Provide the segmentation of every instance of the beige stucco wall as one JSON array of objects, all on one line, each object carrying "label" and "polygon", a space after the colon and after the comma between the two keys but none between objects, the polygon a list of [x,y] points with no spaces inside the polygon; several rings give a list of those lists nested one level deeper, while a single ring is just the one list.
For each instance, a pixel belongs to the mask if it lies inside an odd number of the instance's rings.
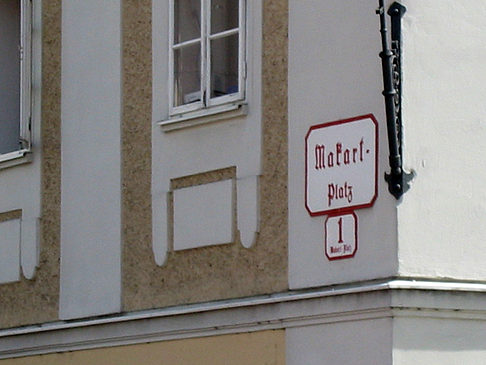
[{"label": "beige stucco wall", "polygon": [[[124,95],[123,140],[123,309],[127,311],[204,301],[247,296],[284,290],[288,287],[287,272],[287,49],[288,7],[287,0],[269,0],[263,1],[263,148],[263,173],[260,179],[261,198],[260,231],[256,244],[250,249],[243,248],[238,239],[231,244],[169,253],[166,264],[159,268],[155,263],[152,252],[150,175],[151,155],[150,151],[151,115],[151,1],[125,0],[123,17]],[[172,181],[172,188],[205,183],[234,177],[235,169],[224,169]]]},{"label": "beige stucco wall", "polygon": [[[27,280],[23,278],[18,282],[4,285],[0,285],[0,327],[4,328],[34,323],[56,320],[58,316],[59,270],[60,200],[60,94],[61,8],[61,0],[42,0],[42,113],[41,117],[42,149],[42,201],[40,262],[39,267],[33,280]],[[0,220],[10,219],[21,214],[20,210],[0,216]]]},{"label": "beige stucco wall", "polygon": [[82,365],[86,364],[97,365],[129,365],[136,364],[157,365],[161,364],[184,365],[225,365],[229,364],[236,365],[285,365],[285,333],[282,329],[277,331],[270,331],[181,340],[129,346],[54,354],[0,361],[1,365]]}]

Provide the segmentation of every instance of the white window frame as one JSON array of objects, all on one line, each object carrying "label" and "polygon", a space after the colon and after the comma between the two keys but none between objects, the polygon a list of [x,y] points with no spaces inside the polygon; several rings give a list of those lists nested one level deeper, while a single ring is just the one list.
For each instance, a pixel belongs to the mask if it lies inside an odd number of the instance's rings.
[{"label": "white window frame", "polygon": [[[174,44],[174,33],[175,15],[174,6],[175,0],[169,0],[169,6],[170,11],[169,32],[169,112],[171,117],[177,117],[186,119],[190,119],[192,114],[194,118],[206,115],[222,112],[233,109],[244,103],[245,98],[246,80],[246,36],[246,0],[239,0],[239,21],[238,28],[210,35],[211,13],[211,0],[201,0],[201,37],[176,44]],[[210,44],[211,40],[221,38],[233,34],[238,34],[238,92],[213,98],[210,97],[210,71],[211,63]],[[191,103],[178,106],[174,106],[174,85],[175,81],[174,64],[174,51],[184,46],[201,43],[201,86],[200,93],[203,97],[198,101]]]},{"label": "white window frame", "polygon": [[20,158],[31,152],[32,144],[32,128],[31,124],[32,116],[32,29],[32,17],[33,8],[32,0],[19,0],[21,6],[20,13],[20,47],[19,51],[20,65],[20,118],[19,149],[8,153],[0,154],[0,163]]}]

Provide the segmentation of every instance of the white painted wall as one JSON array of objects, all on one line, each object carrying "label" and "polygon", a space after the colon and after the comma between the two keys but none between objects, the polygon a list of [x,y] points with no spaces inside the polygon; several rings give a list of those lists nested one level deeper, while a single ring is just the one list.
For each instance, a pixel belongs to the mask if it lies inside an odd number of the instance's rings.
[{"label": "white painted wall", "polygon": [[119,311],[121,304],[121,219],[120,152],[121,87],[121,5],[119,0],[107,0],[102,2],[94,0],[81,1],[63,0],[62,39],[62,169],[60,317],[64,319],[109,313]]},{"label": "white painted wall", "polygon": [[[373,1],[310,0],[306,1],[290,0],[289,59],[289,279],[291,288],[298,288],[364,280],[395,275],[397,271],[396,201],[389,193],[383,177],[388,168],[388,154],[384,108],[381,61],[378,55],[381,50],[379,27],[379,19],[375,13],[378,3]],[[374,114],[378,121],[379,137],[378,194],[374,207],[355,211],[358,218],[358,250],[354,258],[330,262],[324,254],[324,223],[327,216],[311,217],[305,208],[304,200],[305,164],[305,136],[311,126],[327,122],[359,116],[370,113]]]},{"label": "white painted wall", "polygon": [[[153,90],[152,172],[153,244],[155,259],[160,266],[164,263],[169,249],[168,234],[167,203],[171,179],[236,166],[235,192],[237,204],[234,208],[237,212],[237,227],[243,246],[248,247],[253,244],[258,227],[258,177],[261,172],[261,57],[261,1],[247,1],[247,51],[248,77],[246,89],[248,108],[248,114],[230,119],[169,132],[165,132],[157,123],[169,118],[168,92],[168,44],[169,8],[168,1],[156,0],[153,3],[153,13],[158,15],[153,19],[153,73],[154,77]],[[181,214],[182,219],[176,226],[191,226],[197,231],[211,230],[212,226],[205,226],[203,216],[196,220],[188,220],[189,215]],[[222,232],[228,232],[232,227],[222,227]],[[226,199],[224,188],[221,192],[221,199]]]},{"label": "white painted wall", "polygon": [[382,318],[382,319],[341,322],[313,326],[290,328],[286,329],[286,364],[291,365],[324,365],[347,364],[374,365],[379,364],[387,365],[392,363],[392,345],[393,341],[392,332],[392,319]]},{"label": "white painted wall", "polygon": [[482,318],[473,319],[447,318],[436,319],[428,318],[398,318],[394,320],[393,339],[394,344],[393,357],[393,364],[399,365],[418,364],[465,365],[473,365],[485,363],[486,358],[486,320]]},{"label": "white painted wall", "polygon": [[407,12],[404,18],[403,30],[404,42],[403,48],[404,96],[403,114],[405,133],[405,165],[417,173],[412,189],[405,196],[398,212],[400,274],[407,276],[445,277],[472,280],[483,280],[486,276],[486,253],[484,247],[486,208],[486,190],[484,182],[486,178],[486,104],[483,99],[486,94],[486,75],[484,64],[486,57],[486,3],[482,1],[456,1],[450,0],[434,1],[406,0]]}]

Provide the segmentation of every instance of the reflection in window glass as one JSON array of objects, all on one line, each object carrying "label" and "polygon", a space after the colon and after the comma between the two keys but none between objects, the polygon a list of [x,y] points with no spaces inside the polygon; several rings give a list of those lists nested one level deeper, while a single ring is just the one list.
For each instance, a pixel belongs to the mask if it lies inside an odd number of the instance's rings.
[{"label": "reflection in window glass", "polygon": [[201,100],[201,54],[200,43],[174,50],[174,106],[177,106],[190,103]]},{"label": "reflection in window glass", "polygon": [[238,28],[239,22],[239,0],[211,0],[211,34],[215,34],[227,30]]},{"label": "reflection in window glass", "polygon": [[238,34],[216,39],[211,41],[211,98],[238,92]]},{"label": "reflection in window glass", "polygon": [[201,0],[174,0],[174,44],[177,44],[186,41],[199,38],[201,35]]},{"label": "reflection in window glass", "polygon": [[11,152],[19,150],[20,122],[20,59],[19,55],[20,37],[20,1],[16,0],[1,0],[0,3],[0,154]]},{"label": "reflection in window glass", "polygon": [[171,114],[180,114],[234,102],[244,98],[244,84],[240,84],[244,78],[245,65],[242,61],[244,50],[241,43],[244,32],[244,24],[239,15],[243,13],[245,1],[241,0],[169,0],[172,6],[171,17],[172,30],[173,34],[170,44],[171,74],[170,78]]}]

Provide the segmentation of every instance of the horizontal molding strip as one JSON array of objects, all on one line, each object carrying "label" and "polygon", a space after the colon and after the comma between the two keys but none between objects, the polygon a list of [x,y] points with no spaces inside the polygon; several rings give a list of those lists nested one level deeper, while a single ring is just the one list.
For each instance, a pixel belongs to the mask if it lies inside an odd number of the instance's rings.
[{"label": "horizontal molding strip", "polygon": [[446,282],[415,280],[392,280],[388,281],[332,287],[298,291],[292,291],[262,296],[194,304],[136,312],[100,318],[46,323],[41,325],[23,327],[15,329],[0,330],[0,337],[48,331],[55,331],[65,329],[131,321],[188,314],[237,308],[272,304],[343,295],[385,290],[422,290],[447,291],[486,292],[486,284],[480,283],[452,282]]},{"label": "horizontal molding strip", "polygon": [[[107,317],[48,323],[42,325],[8,329],[0,331],[0,358],[7,358],[77,350],[116,346],[158,341],[210,336],[234,333],[278,329],[337,322],[389,318],[396,316],[412,316],[418,302],[410,294],[406,294],[409,290],[446,292],[461,293],[486,293],[486,284],[479,283],[445,282],[400,279],[358,283],[309,290],[293,291],[264,296],[213,302],[130,313]],[[452,310],[445,307],[440,311],[430,311],[430,316],[441,318],[456,316],[466,319],[473,318],[486,320],[486,311],[478,309],[486,307],[479,305],[462,311]],[[413,305],[407,307],[408,303],[394,304],[391,293],[404,290],[404,297],[411,297]],[[362,295],[359,301],[347,299],[354,295]]]}]

